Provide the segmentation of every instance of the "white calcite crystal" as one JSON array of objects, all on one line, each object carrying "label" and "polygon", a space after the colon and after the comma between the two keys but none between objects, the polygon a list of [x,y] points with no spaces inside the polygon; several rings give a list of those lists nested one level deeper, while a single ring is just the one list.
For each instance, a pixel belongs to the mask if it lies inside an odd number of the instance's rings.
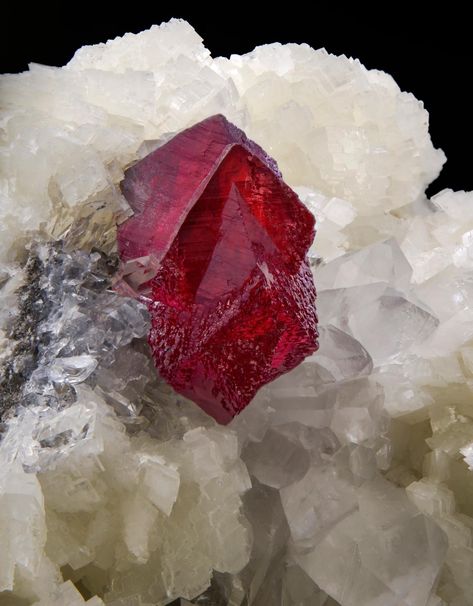
[{"label": "white calcite crystal", "polygon": [[[184,21],[175,21],[81,50],[62,69],[32,64],[27,73],[1,76],[0,333],[0,603],[10,606],[147,606],[194,603],[226,606],[473,606],[473,272],[473,193],[442,191],[428,201],[424,189],[437,176],[446,157],[430,143],[427,111],[410,93],[401,92],[389,74],[364,68],[358,61],[297,44],[261,46],[247,55],[213,59],[192,27]],[[262,389],[249,407],[227,427],[220,427],[160,381],[150,363],[145,341],[150,321],[143,305],[114,293],[116,225],[132,214],[118,187],[127,167],[178,131],[214,113],[222,113],[277,159],[285,179],[317,218],[318,234],[309,254],[318,292],[321,349],[292,371]]]}]

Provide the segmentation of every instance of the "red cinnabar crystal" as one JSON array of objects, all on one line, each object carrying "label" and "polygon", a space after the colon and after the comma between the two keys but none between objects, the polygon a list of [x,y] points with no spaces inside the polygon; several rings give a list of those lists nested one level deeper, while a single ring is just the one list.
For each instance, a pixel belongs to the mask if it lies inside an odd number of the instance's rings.
[{"label": "red cinnabar crystal", "polygon": [[123,192],[136,214],[118,228],[119,251],[129,280],[148,307],[153,322],[148,341],[159,373],[177,391],[195,402],[220,423],[227,423],[249,403],[259,388],[297,365],[317,348],[315,290],[306,255],[314,236],[314,218],[283,180],[275,162],[240,130],[220,115],[215,115],[182,132],[128,170],[123,183]]}]

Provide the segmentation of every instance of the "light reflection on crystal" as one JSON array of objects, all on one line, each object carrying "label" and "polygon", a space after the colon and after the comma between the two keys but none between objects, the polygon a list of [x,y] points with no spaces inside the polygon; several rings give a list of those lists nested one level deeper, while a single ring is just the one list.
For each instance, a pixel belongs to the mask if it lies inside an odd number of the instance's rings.
[{"label": "light reflection on crystal", "polygon": [[123,281],[116,286],[124,294],[130,285],[147,305],[151,318],[149,343],[158,372],[177,391],[195,402],[220,423],[226,424],[247,405],[261,386],[293,368],[317,349],[315,290],[305,255],[314,235],[314,219],[295,194],[283,181],[274,161],[222,115],[215,115],[183,131],[126,171],[122,189],[136,214],[118,228],[118,248],[123,263]]}]

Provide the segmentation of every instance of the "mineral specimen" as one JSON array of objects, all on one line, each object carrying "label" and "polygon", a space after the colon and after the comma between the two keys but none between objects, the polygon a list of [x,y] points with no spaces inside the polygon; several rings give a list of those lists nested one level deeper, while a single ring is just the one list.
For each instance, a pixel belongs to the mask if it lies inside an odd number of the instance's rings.
[{"label": "mineral specimen", "polygon": [[[0,599],[1,606],[99,606],[168,606],[174,602],[218,606],[473,606],[473,193],[445,190],[428,200],[422,192],[439,172],[445,156],[430,143],[427,110],[409,93],[401,92],[390,76],[350,59],[300,45],[266,45],[244,56],[212,58],[189,23],[175,21],[79,51],[68,65],[60,69],[31,64],[28,72],[1,77],[0,274],[0,396],[4,412],[0,430]],[[220,112],[276,158],[284,178],[317,219],[317,237],[307,256],[318,288],[320,350],[261,388],[251,404],[224,427],[157,377],[146,341],[150,320],[145,304],[113,292],[116,225],[132,214],[119,188],[125,170],[182,130]],[[137,289],[157,267],[143,259],[128,267]]]},{"label": "mineral specimen", "polygon": [[[194,401],[221,423],[227,423],[247,405],[261,386],[294,367],[317,348],[315,290],[306,255],[314,234],[314,218],[284,183],[274,161],[220,114],[209,118],[179,134],[126,172],[122,190],[136,214],[119,227],[118,244],[122,260],[139,267],[139,278],[130,270],[126,276],[144,295],[152,320],[149,342],[158,371],[177,391]],[[150,265],[143,278],[140,260]]]}]

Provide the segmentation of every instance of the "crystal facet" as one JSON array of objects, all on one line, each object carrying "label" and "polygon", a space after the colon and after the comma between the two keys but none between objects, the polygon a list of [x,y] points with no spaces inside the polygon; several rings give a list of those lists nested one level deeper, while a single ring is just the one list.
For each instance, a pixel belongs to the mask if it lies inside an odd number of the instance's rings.
[{"label": "crystal facet", "polygon": [[[315,290],[306,255],[314,235],[314,218],[283,180],[275,162],[240,130],[220,115],[215,115],[182,132],[127,171],[122,190],[136,214],[119,228],[119,249],[123,262],[140,267],[140,277],[128,276],[148,305],[152,320],[149,340],[156,365],[160,373],[177,391],[197,403],[220,423],[227,423],[248,404],[261,386],[294,367],[317,348]],[[141,264],[135,261],[145,259],[148,270],[143,272]]]}]

